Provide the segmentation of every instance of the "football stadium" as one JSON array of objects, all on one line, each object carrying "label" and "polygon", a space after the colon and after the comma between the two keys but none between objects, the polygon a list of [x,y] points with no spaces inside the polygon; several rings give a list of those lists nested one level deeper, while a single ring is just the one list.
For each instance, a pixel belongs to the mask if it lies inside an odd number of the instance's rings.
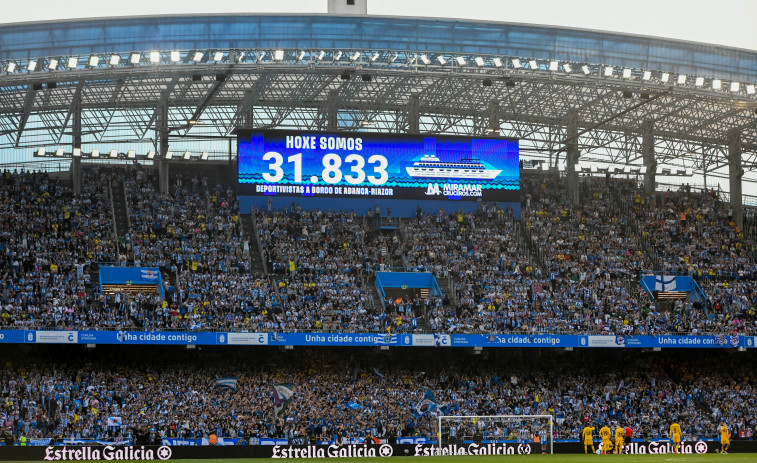
[{"label": "football stadium", "polygon": [[199,461],[240,462],[278,458],[350,461],[421,456],[450,462],[531,461],[580,462],[607,453],[622,461],[756,461],[757,451],[757,51],[675,39],[526,23],[371,15],[364,0],[331,0],[324,14],[184,14],[0,23],[0,459],[7,461]]}]

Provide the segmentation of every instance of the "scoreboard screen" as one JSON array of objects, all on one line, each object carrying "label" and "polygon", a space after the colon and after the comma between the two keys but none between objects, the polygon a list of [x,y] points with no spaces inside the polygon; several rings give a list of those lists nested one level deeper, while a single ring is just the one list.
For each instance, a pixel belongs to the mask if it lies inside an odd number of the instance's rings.
[{"label": "scoreboard screen", "polygon": [[402,135],[365,133],[332,133],[288,131],[241,132],[238,137],[238,178],[240,194],[262,195],[349,198],[462,200],[473,201],[520,201],[519,152],[517,140],[498,138],[479,138],[448,136]]}]

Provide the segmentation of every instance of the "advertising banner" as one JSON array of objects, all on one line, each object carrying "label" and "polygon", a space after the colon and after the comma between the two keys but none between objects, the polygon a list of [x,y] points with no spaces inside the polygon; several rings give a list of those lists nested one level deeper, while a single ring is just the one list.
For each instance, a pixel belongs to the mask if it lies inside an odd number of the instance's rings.
[{"label": "advertising banner", "polygon": [[420,334],[402,333],[398,334],[376,333],[308,333],[255,332],[245,333],[178,331],[44,331],[0,330],[0,343],[73,344],[185,345],[315,346],[333,346],[356,347],[384,346],[403,347],[477,347],[500,348],[526,347],[549,348],[740,348],[752,349],[757,347],[757,339],[752,336],[724,335],[641,335],[637,336],[619,335],[487,334],[458,334],[436,333]]}]

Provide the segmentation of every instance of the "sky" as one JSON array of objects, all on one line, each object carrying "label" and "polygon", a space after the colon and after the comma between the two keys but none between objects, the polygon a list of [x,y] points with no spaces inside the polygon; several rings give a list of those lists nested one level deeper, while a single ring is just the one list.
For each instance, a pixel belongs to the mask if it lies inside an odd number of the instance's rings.
[{"label": "sky", "polygon": [[[368,0],[368,14],[379,15],[433,17],[486,20],[560,26],[645,35],[716,44],[753,50],[757,50],[757,0],[541,0]],[[165,14],[256,13],[326,13],[328,0],[224,0],[213,2],[206,0],[68,0],[33,0],[31,4],[21,1],[4,0],[1,23],[64,19]]]}]

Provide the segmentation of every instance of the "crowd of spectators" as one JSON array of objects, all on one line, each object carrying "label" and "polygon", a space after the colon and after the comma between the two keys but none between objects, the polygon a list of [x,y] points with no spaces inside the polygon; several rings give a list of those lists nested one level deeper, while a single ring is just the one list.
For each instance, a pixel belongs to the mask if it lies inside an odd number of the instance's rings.
[{"label": "crowd of spectators", "polygon": [[112,173],[99,169],[85,169],[82,175],[82,193],[76,196],[64,182],[45,173],[22,171],[3,171],[0,181],[0,325],[21,329],[28,328],[64,328],[101,326],[112,321],[114,315],[97,310],[85,298],[91,277],[88,270],[99,261],[115,261],[117,250],[110,212],[108,183],[113,179]]},{"label": "crowd of spectators", "polygon": [[[0,369],[0,426],[6,435],[36,437],[122,439],[142,435],[155,444],[165,437],[198,438],[210,436],[241,438],[269,437],[335,440],[372,436],[380,438],[411,436],[437,438],[437,413],[463,416],[548,414],[555,417],[554,436],[563,439],[577,439],[585,424],[617,422],[634,429],[638,438],[665,437],[670,422],[677,421],[683,425],[685,438],[714,437],[719,421],[727,421],[734,436],[751,435],[757,424],[753,412],[757,402],[749,361],[722,353],[708,354],[693,362],[674,353],[624,353],[622,358],[607,358],[601,354],[541,352],[538,359],[498,351],[479,358],[464,354],[441,356],[432,348],[409,355],[314,349],[285,353],[263,349],[244,353],[218,353],[209,357],[173,354],[170,359],[120,356],[104,359],[96,355],[44,360],[15,365],[10,361]],[[277,417],[271,396],[274,384],[290,383],[295,396]],[[414,406],[430,392],[438,409],[425,413],[414,412]],[[236,388],[216,387],[216,378],[237,378]],[[108,426],[108,418],[118,418],[121,425]]]},{"label": "crowd of spectators", "polygon": [[[756,332],[755,295],[750,284],[756,266],[753,241],[735,226],[726,207],[711,193],[693,193],[687,188],[647,198],[635,182],[617,179],[582,178],[580,206],[570,203],[564,179],[548,175],[523,175],[522,220],[511,211],[483,202],[477,212],[417,212],[416,217],[394,222],[397,231],[376,228],[382,210],[361,216],[352,211],[306,210],[295,204],[283,209],[262,208],[242,217],[232,188],[210,185],[206,177],[175,176],[167,194],[158,193],[156,176],[135,166],[124,169],[85,169],[82,195],[75,196],[65,183],[41,173],[5,172],[0,187],[2,197],[0,227],[2,285],[0,325],[19,328],[276,331],[376,331],[400,332],[427,330],[454,333],[524,332],[529,333],[658,334],[675,332],[739,334]],[[135,293],[99,294],[89,272],[102,262],[161,268],[164,295]],[[382,301],[372,284],[375,271],[396,269],[427,271],[450,282],[444,295],[395,294]],[[656,304],[639,282],[639,275],[653,271],[691,275],[701,284],[707,299],[684,298],[667,307]],[[129,210],[128,230],[115,239],[110,202],[110,183],[123,190]],[[260,254],[267,273],[252,273],[252,263]],[[242,225],[242,220],[254,220],[257,237]]]}]

